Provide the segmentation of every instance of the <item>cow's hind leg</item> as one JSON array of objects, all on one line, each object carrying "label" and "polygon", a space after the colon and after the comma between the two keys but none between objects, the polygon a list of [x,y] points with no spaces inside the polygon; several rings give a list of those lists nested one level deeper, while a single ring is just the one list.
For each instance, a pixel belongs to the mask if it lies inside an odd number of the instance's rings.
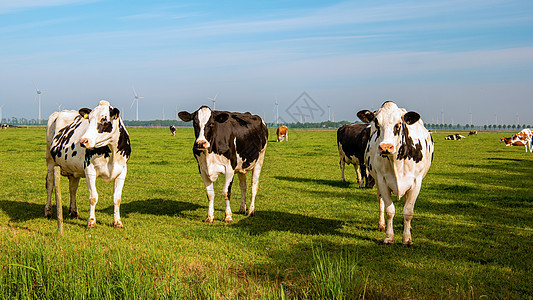
[{"label": "cow's hind leg", "polygon": [[345,168],[345,163],[342,157],[339,162],[341,173],[341,178],[342,182],[345,182],[344,170]]},{"label": "cow's hind leg", "polygon": [[232,215],[231,206],[230,208],[231,189],[233,181],[234,176],[234,172],[232,171],[227,170],[225,176],[225,183],[223,189],[223,196],[225,200],[226,205],[225,214],[225,223],[229,223],[233,222]]},{"label": "cow's hind leg", "polygon": [[354,163],[354,166],[357,178],[357,183],[358,181],[360,187],[361,189],[364,185],[364,183],[360,169],[360,163],[356,163],[358,162]]},{"label": "cow's hind leg", "polygon": [[79,184],[80,179],[79,177],[69,176],[69,186],[70,200],[69,213],[70,217],[77,218],[79,217],[79,214],[76,203],[76,195]]},{"label": "cow's hind leg", "polygon": [[61,170],[60,166],[54,166],[54,186],[56,202],[57,217],[58,225],[58,230],[60,234],[63,234],[63,216],[61,200],[61,191],[60,184]]},{"label": "cow's hind leg", "polygon": [[45,184],[47,192],[47,196],[44,214],[46,218],[50,218],[52,217],[51,198],[54,186],[54,166],[52,165],[48,165],[47,170],[46,180],[46,184]]},{"label": "cow's hind leg", "polygon": [[246,173],[244,173],[238,172],[239,182],[241,193],[241,200],[239,212],[241,214],[245,214],[246,212],[246,192],[247,188],[246,179]]},{"label": "cow's hind leg", "polygon": [[257,161],[252,172],[251,195],[250,208],[249,206],[248,216],[253,216],[255,213],[255,200],[257,193],[258,189],[259,179],[263,163],[265,153],[265,149],[263,149],[260,153]]}]

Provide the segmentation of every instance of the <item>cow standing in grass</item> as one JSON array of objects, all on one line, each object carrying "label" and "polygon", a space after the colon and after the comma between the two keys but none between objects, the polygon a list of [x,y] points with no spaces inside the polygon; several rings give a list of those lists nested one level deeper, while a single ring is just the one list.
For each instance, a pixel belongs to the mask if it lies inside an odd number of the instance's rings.
[{"label": "cow standing in grass", "polygon": [[170,125],[169,128],[172,136],[175,136],[176,128],[174,125]]},{"label": "cow standing in grass", "polygon": [[279,126],[276,131],[277,137],[277,141],[279,142],[283,142],[284,140],[288,142],[288,130],[286,126]]},{"label": "cow standing in grass", "polygon": [[231,187],[235,173],[238,173],[241,191],[241,203],[239,213],[246,213],[246,173],[252,170],[251,199],[248,216],[253,216],[255,212],[255,200],[258,188],[258,183],[267,144],[268,132],[267,126],[259,116],[248,113],[241,113],[222,111],[212,111],[208,106],[202,106],[196,111],[191,113],[183,111],[178,114],[181,120],[187,122],[192,121],[195,133],[195,142],[193,148],[193,152],[198,164],[200,173],[205,185],[209,204],[207,217],[204,222],[212,223],[214,219],[214,194],[213,184],[221,173],[225,175],[225,181],[222,192],[226,202],[225,223],[233,222],[230,205]]},{"label": "cow standing in grass", "polygon": [[339,163],[341,171],[342,180],[344,183],[345,179],[344,172],[345,164],[353,164],[354,166],[357,178],[360,188],[372,188],[374,185],[374,180],[367,172],[364,162],[364,155],[370,134],[370,125],[366,124],[354,124],[350,125],[345,125],[339,128],[337,132],[337,141],[340,160]]},{"label": "cow standing in grass", "polygon": [[524,147],[525,145],[525,151],[528,152],[528,148],[529,148],[529,152],[533,152],[532,144],[533,140],[533,130],[531,129],[524,129],[518,133],[514,134],[511,138],[510,143],[512,145],[519,144],[523,144]]},{"label": "cow standing in grass", "polygon": [[[422,180],[430,168],[433,156],[434,146],[431,135],[425,127],[418,113],[398,108],[393,102],[387,101],[375,112],[365,110],[359,111],[357,115],[364,123],[371,123],[370,139],[365,154],[365,162],[376,183],[378,200],[380,208],[379,221],[379,230],[386,230],[386,237],[383,242],[389,244],[394,242],[393,223],[393,218],[395,214],[395,208],[391,194],[392,192],[398,200],[404,196],[405,204],[403,210],[404,225],[403,238],[403,244],[412,245],[411,232],[411,221],[413,217],[415,203],[421,188]],[[387,223],[384,217],[386,212]]]},{"label": "cow standing in grass", "polygon": [[96,227],[95,206],[98,201],[98,194],[96,188],[96,178],[100,177],[106,182],[114,180],[114,191],[113,195],[114,209],[113,224],[115,228],[123,228],[119,211],[121,200],[122,191],[127,171],[127,164],[131,151],[129,136],[123,123],[119,116],[119,110],[110,106],[109,102],[102,100],[97,107],[92,110],[88,108],[83,108],[78,111],[69,111],[55,112],[49,117],[47,129],[47,146],[46,159],[48,172],[46,178],[47,200],[45,208],[45,217],[51,217],[51,195],[54,188],[56,189],[56,201],[59,196],[59,173],[69,178],[70,203],[70,216],[78,217],[78,211],[76,205],[76,193],[80,178],[85,177],[89,191],[90,209],[87,228]]}]

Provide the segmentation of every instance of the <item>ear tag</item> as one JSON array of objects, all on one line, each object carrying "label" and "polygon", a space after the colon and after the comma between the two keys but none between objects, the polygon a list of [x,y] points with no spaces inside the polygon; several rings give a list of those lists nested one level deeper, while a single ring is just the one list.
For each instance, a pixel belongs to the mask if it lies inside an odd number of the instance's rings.
[{"label": "ear tag", "polygon": [[86,119],[88,119],[89,114],[88,116],[88,114],[84,114],[83,118]]}]

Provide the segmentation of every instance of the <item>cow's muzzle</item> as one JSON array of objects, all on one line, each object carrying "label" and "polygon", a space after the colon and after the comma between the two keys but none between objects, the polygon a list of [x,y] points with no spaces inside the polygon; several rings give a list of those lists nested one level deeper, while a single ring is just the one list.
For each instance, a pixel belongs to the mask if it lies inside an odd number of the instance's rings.
[{"label": "cow's muzzle", "polygon": [[203,140],[198,140],[200,141],[196,141],[194,145],[194,148],[200,150],[205,150],[209,147],[209,143],[207,141]]},{"label": "cow's muzzle", "polygon": [[378,148],[379,154],[383,156],[393,154],[394,150],[394,146],[391,144],[380,144]]}]

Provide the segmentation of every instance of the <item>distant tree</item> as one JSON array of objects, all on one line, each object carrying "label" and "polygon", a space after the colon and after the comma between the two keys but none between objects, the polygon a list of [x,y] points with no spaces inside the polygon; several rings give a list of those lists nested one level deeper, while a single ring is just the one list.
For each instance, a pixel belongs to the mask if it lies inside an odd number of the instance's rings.
[{"label": "distant tree", "polygon": [[[485,130],[487,130],[488,125],[485,124],[484,127]],[[489,125],[490,126],[490,125]],[[490,128],[490,127],[489,127]]]},{"label": "distant tree", "polygon": [[459,124],[455,125],[457,126],[457,129],[461,129],[461,125]]}]

